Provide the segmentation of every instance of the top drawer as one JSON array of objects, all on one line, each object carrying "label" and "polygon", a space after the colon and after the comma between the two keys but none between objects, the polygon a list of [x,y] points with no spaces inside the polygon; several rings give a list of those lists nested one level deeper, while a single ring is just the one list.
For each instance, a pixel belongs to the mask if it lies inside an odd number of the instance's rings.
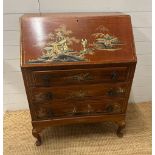
[{"label": "top drawer", "polygon": [[114,82],[122,82],[127,80],[128,71],[128,67],[106,67],[108,68],[104,68],[98,69],[99,68],[87,69],[83,69],[65,70],[57,70],[35,71],[32,72],[33,78],[33,86],[44,86],[42,87],[58,86],[76,84],[91,84],[95,83]]}]

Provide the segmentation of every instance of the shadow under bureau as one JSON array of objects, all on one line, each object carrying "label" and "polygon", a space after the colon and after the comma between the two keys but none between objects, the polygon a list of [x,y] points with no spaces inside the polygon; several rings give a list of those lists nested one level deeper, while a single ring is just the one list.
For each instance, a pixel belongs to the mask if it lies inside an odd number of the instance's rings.
[{"label": "shadow under bureau", "polygon": [[42,130],[49,126],[75,123],[111,121],[118,125],[117,134],[120,138],[123,134],[121,130],[125,127],[125,118],[128,101],[136,64],[136,58],[131,21],[130,16],[119,13],[64,13],[62,14],[56,13],[50,14],[25,14],[21,19],[21,67],[29,105],[32,121],[33,130],[32,131],[33,136],[37,138],[36,145],[41,145],[41,139],[40,135]]}]

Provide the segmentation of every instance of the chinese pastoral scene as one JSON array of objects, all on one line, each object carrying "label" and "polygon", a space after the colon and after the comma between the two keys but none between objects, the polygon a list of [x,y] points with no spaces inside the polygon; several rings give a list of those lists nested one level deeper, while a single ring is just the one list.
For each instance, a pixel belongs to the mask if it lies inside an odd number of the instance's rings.
[{"label": "chinese pastoral scene", "polygon": [[[46,44],[44,48],[42,50],[42,55],[36,59],[32,59],[27,62],[30,63],[38,63],[57,62],[74,62],[85,61],[89,61],[85,56],[89,54],[92,55],[94,54],[94,50],[99,50],[114,51],[119,50],[121,49],[119,45],[122,45],[118,38],[104,32],[108,31],[108,29],[103,26],[101,26],[96,29],[98,32],[89,35],[93,38],[93,42],[89,42],[89,40],[85,38],[77,38],[74,36],[72,31],[67,29],[66,25],[60,25],[58,28],[54,29],[54,31],[48,34],[49,41]],[[73,43],[78,44],[81,48],[80,50],[76,50],[72,48],[71,48]]]}]

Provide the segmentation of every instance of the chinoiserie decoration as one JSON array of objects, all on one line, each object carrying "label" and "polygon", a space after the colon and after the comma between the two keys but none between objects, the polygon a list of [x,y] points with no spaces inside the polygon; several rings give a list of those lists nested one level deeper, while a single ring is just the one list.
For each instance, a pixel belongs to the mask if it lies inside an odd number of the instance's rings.
[{"label": "chinoiserie decoration", "polygon": [[[42,50],[42,55],[36,59],[32,59],[27,62],[30,63],[35,63],[64,62],[72,62],[85,61],[89,61],[85,56],[89,54],[94,54],[93,50],[114,51],[119,50],[122,48],[119,46],[123,45],[117,37],[113,36],[108,33],[107,32],[108,29],[103,26],[102,25],[95,29],[99,32],[91,34],[90,33],[90,38],[92,38],[94,42],[90,42],[88,39],[84,38],[77,38],[74,36],[72,31],[67,29],[66,25],[61,25],[48,35],[49,40],[45,46]],[[79,47],[81,47],[81,50],[77,51],[77,50],[71,48],[72,43],[79,44]]]}]

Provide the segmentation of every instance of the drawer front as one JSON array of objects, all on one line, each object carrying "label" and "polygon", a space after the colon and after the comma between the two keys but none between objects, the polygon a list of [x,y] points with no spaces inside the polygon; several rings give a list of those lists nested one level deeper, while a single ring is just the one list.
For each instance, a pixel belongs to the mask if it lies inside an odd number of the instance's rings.
[{"label": "drawer front", "polygon": [[34,88],[31,90],[33,93],[32,98],[32,102],[34,106],[34,110],[36,113],[37,119],[45,119],[54,117],[83,115],[94,114],[107,113],[105,114],[121,113],[122,111],[122,106],[123,101],[126,96],[127,92],[127,85],[125,84],[105,85],[101,85],[98,84],[94,85],[77,86],[71,87],[61,87],[39,88]]},{"label": "drawer front", "polygon": [[46,71],[33,71],[32,73],[33,77],[33,81],[32,85],[37,86],[42,86],[46,87],[55,86],[69,85],[74,84],[72,85],[78,84],[76,85],[83,84],[97,83],[108,82],[119,82],[126,81],[127,79],[128,71],[128,67],[109,67],[111,68],[106,67],[108,68],[97,69],[93,69],[69,70],[64,70],[54,71],[50,70]]},{"label": "drawer front", "polygon": [[103,85],[99,84],[87,85],[79,86],[61,87],[41,87],[31,88],[32,96],[32,102],[39,103],[43,103],[62,101],[67,101],[65,102],[72,101],[72,102],[79,101],[84,101],[89,99],[93,100],[97,100],[101,98],[99,97],[110,99],[125,98],[127,94],[127,84],[121,83],[117,84],[110,84],[112,85],[105,84]]},{"label": "drawer front", "polygon": [[37,120],[41,120],[50,119],[58,117],[72,117],[88,115],[92,115],[107,114],[119,114],[123,112],[124,101],[122,100],[117,100],[115,101],[111,100],[107,100],[103,99],[99,101],[86,100],[88,101],[82,102],[83,101],[75,102],[62,102],[64,101],[57,102],[50,104],[40,104],[36,106],[35,107],[35,119]]}]

